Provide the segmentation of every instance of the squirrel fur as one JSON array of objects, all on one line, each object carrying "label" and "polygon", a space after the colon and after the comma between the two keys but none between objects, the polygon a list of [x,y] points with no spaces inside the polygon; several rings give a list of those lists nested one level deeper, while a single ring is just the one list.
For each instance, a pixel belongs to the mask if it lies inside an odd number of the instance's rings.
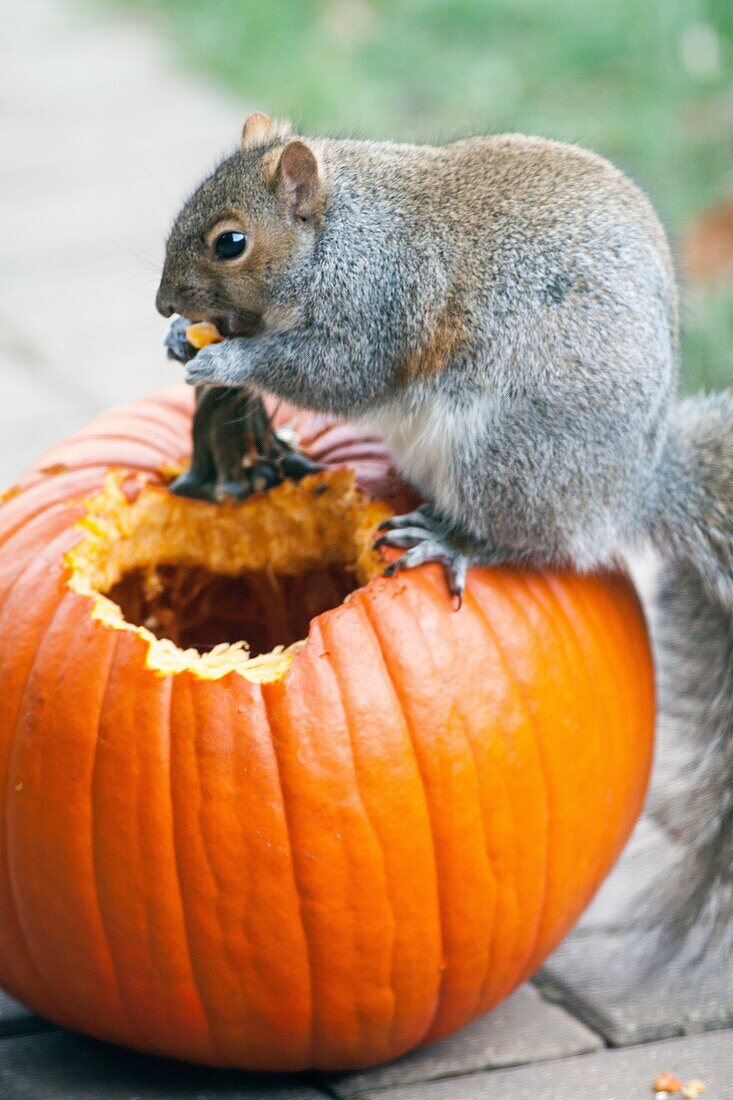
[{"label": "squirrel fur", "polygon": [[[157,303],[162,313],[216,321],[231,338],[198,353],[187,366],[189,381],[266,390],[306,408],[367,419],[381,431],[402,473],[429,503],[382,536],[405,550],[405,568],[426,560],[498,562],[588,570],[612,566],[629,550],[650,542],[666,561],[660,618],[678,610],[685,633],[659,650],[662,714],[685,729],[699,764],[697,792],[666,811],[665,826],[684,835],[689,853],[679,904],[665,902],[665,917],[681,932],[706,907],[730,931],[733,921],[733,398],[729,393],[678,401],[678,294],[667,238],[646,196],[606,159],[574,146],[517,134],[471,138],[440,147],[295,137],[260,114],[246,122],[241,147],[219,165],[186,202],[170,233]],[[213,249],[220,233],[237,228],[247,244],[240,258],[220,260]],[[694,647],[701,637],[716,659],[702,671]],[[701,674],[671,675],[680,664]],[[727,959],[726,980],[733,986],[733,963]]]}]

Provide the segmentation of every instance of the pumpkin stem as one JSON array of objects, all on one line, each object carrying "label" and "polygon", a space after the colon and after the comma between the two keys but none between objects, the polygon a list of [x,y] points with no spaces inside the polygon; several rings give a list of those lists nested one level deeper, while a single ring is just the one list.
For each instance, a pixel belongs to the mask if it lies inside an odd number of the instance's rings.
[{"label": "pumpkin stem", "polygon": [[241,500],[251,495],[271,488],[288,478],[296,480],[324,468],[301,453],[273,428],[261,397],[241,387],[204,386],[197,387],[197,398],[192,431],[193,447],[190,468],[170,485],[171,491],[179,495],[216,502],[232,499]]}]

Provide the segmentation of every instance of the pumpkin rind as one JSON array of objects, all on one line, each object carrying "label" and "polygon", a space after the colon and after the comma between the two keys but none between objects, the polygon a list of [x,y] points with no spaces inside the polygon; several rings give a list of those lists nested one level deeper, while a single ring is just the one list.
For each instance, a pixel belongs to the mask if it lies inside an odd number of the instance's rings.
[{"label": "pumpkin rind", "polygon": [[[192,399],[186,387],[176,387],[104,416],[43,457],[0,506],[0,768],[0,985],[36,1011],[63,1024],[153,1053],[253,1069],[356,1068],[392,1058],[413,1046],[440,1038],[489,1009],[536,969],[572,925],[617,857],[641,808],[650,767],[653,721],[653,674],[643,617],[629,581],[619,574],[588,576],[475,568],[470,572],[462,611],[454,613],[438,566],[372,580],[338,607],[319,616],[285,676],[255,684],[234,671],[210,681],[190,670],[164,675],[146,666],[145,639],[90,618],[90,599],[69,589],[65,553],[78,541],[85,499],[100,490],[111,466],[127,468],[155,484],[188,454]],[[312,456],[327,464],[353,464],[361,487],[402,511],[412,503],[379,443],[343,425],[282,409]]]}]

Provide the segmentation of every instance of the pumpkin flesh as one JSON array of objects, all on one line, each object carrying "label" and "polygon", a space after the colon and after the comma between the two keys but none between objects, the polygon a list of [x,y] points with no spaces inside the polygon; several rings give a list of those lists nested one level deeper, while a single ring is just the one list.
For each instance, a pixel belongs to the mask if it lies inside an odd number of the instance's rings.
[{"label": "pumpkin flesh", "polygon": [[[164,582],[158,567],[173,567],[172,578],[198,577],[199,590],[212,587],[212,575],[240,579],[240,598],[251,597],[269,578],[270,600],[263,612],[278,601],[277,574],[298,579],[298,585],[289,585],[292,597],[304,583],[314,600],[321,602],[331,587],[338,597],[378,574],[381,562],[371,548],[379,521],[391,514],[389,509],[370,500],[355,487],[353,475],[345,469],[312,475],[299,482],[287,482],[242,504],[212,505],[172,495],[163,488],[140,483],[122,474],[108,474],[103,491],[87,501],[78,526],[83,535],[64,560],[70,571],[69,588],[93,601],[90,615],[111,628],[134,631],[149,644],[147,666],[164,673],[189,669],[202,677],[219,678],[233,671],[260,683],[284,675],[302,641],[297,637],[288,645],[276,644],[271,652],[252,657],[246,637],[213,643],[204,654],[195,647],[179,648],[168,636],[153,633],[145,623],[136,624],[126,620],[118,601],[140,608],[154,600]],[[334,585],[324,585],[330,569],[353,573],[353,583],[348,586],[343,575],[334,576]],[[238,586],[218,584],[218,597],[223,600]],[[169,623],[176,618],[176,609],[169,607]],[[184,598],[179,582],[178,600]]]}]

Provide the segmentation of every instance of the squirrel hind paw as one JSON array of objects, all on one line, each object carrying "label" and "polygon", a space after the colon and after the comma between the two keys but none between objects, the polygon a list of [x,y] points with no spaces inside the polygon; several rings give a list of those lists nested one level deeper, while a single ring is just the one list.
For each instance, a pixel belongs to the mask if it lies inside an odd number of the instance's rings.
[{"label": "squirrel hind paw", "polygon": [[456,610],[461,607],[468,569],[475,560],[469,552],[452,544],[450,537],[441,527],[440,521],[424,510],[419,509],[404,516],[397,517],[380,525],[381,533],[375,542],[375,548],[388,547],[405,549],[405,553],[388,565],[383,573],[388,577],[401,570],[414,568],[425,563],[434,562],[442,565],[445,571],[448,588]]}]

